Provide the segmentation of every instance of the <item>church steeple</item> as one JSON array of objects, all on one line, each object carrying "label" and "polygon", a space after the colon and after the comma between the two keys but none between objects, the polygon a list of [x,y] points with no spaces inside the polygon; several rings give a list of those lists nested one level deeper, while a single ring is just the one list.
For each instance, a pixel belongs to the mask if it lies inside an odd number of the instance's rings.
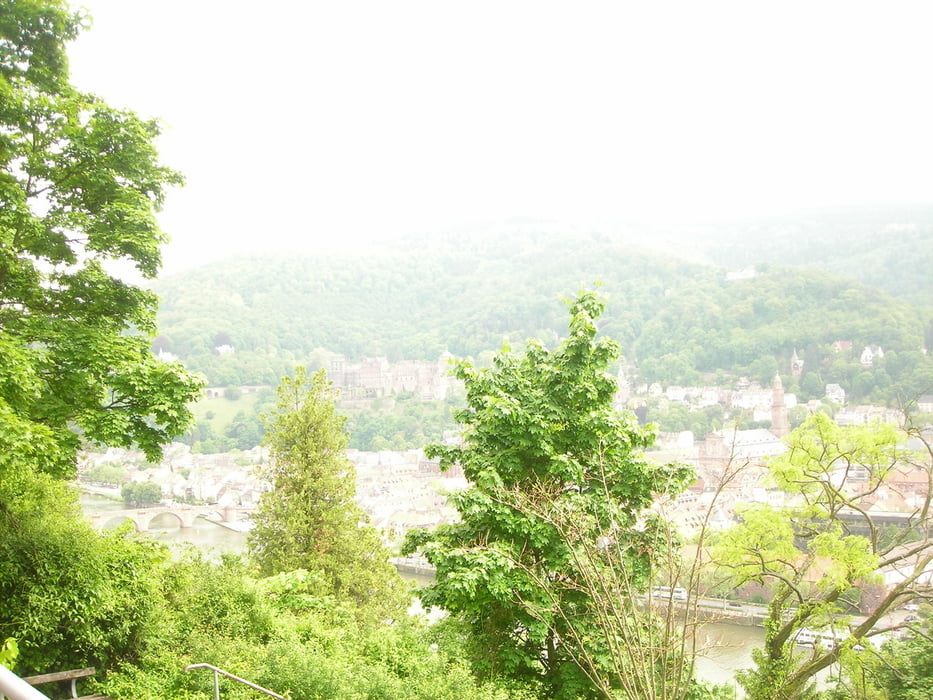
[{"label": "church steeple", "polygon": [[795,348],[792,355],[790,365],[792,375],[795,379],[799,379],[803,371],[804,361],[798,356]]},{"label": "church steeple", "polygon": [[783,385],[779,373],[776,373],[773,385],[772,395],[771,416],[772,423],[771,432],[778,437],[783,437],[789,433],[788,413],[786,408]]}]

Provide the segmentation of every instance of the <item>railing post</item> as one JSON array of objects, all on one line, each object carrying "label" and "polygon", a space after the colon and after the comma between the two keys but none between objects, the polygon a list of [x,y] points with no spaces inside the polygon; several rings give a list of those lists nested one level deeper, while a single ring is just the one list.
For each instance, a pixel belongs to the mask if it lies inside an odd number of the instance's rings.
[{"label": "railing post", "polygon": [[196,668],[208,668],[212,670],[214,679],[214,694],[215,700],[219,700],[219,675],[221,674],[233,680],[279,700],[287,700],[284,696],[278,694],[270,690],[246,680],[210,664],[203,663],[188,665],[184,670],[189,671]]}]

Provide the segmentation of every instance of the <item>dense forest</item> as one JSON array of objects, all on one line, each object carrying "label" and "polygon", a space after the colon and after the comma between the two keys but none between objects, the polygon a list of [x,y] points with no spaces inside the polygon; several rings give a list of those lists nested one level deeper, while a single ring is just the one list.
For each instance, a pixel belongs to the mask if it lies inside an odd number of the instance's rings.
[{"label": "dense forest", "polygon": [[[159,280],[153,287],[162,299],[155,349],[181,358],[189,368],[206,374],[210,385],[271,384],[297,364],[321,365],[328,351],[356,359],[366,356],[434,360],[443,352],[475,357],[500,347],[505,338],[518,343],[532,336],[553,341],[560,327],[560,298],[598,282],[610,303],[601,329],[623,344],[623,363],[639,380],[682,384],[715,383],[717,373],[768,381],[778,371],[787,375],[794,350],[805,360],[803,393],[820,394],[826,382],[842,382],[855,400],[895,401],[897,390],[908,394],[924,391],[933,379],[921,348],[933,344],[933,316],[928,276],[910,274],[929,254],[916,225],[903,240],[915,249],[908,262],[887,254],[870,269],[883,280],[897,279],[897,285],[873,286],[855,278],[867,269],[855,263],[869,252],[840,244],[846,230],[828,225],[820,265],[834,271],[770,262],[783,248],[775,244],[771,255],[749,241],[774,239],[768,226],[747,237],[743,256],[723,241],[733,263],[746,265],[754,252],[761,253],[752,278],[730,274],[734,269],[640,248],[624,237],[598,233],[566,235],[525,225],[510,229],[411,239],[366,257],[347,255],[236,258]],[[857,358],[866,345],[882,346],[886,359],[866,375]],[[852,350],[839,354],[829,348],[836,341],[852,342]],[[697,252],[685,244],[678,252],[686,257]],[[233,354],[218,353],[221,346],[233,348]]]}]

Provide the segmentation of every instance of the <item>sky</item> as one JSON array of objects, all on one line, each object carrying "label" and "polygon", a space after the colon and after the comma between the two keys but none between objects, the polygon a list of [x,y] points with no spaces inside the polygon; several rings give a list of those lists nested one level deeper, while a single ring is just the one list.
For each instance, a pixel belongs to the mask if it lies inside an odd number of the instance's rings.
[{"label": "sky", "polygon": [[572,227],[611,228],[636,220],[687,222],[772,214],[804,208],[869,204],[933,203],[933,93],[931,86],[933,6],[927,2],[626,2],[410,1],[298,0],[82,0],[94,23],[71,47],[72,80],[78,87],[165,124],[159,145],[164,163],[185,173],[187,186],[171,192],[160,221],[173,240],[165,250],[165,271],[170,272],[228,255],[265,251],[369,250],[380,242],[412,233],[427,233],[529,217]]}]

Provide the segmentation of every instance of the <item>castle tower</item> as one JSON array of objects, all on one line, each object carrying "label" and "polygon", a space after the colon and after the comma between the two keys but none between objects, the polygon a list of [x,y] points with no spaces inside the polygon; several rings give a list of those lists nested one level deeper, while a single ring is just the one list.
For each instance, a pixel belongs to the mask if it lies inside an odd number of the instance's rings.
[{"label": "castle tower", "polygon": [[773,385],[771,412],[771,432],[778,437],[783,437],[789,433],[788,413],[786,408],[783,385],[779,373],[776,373]]}]

